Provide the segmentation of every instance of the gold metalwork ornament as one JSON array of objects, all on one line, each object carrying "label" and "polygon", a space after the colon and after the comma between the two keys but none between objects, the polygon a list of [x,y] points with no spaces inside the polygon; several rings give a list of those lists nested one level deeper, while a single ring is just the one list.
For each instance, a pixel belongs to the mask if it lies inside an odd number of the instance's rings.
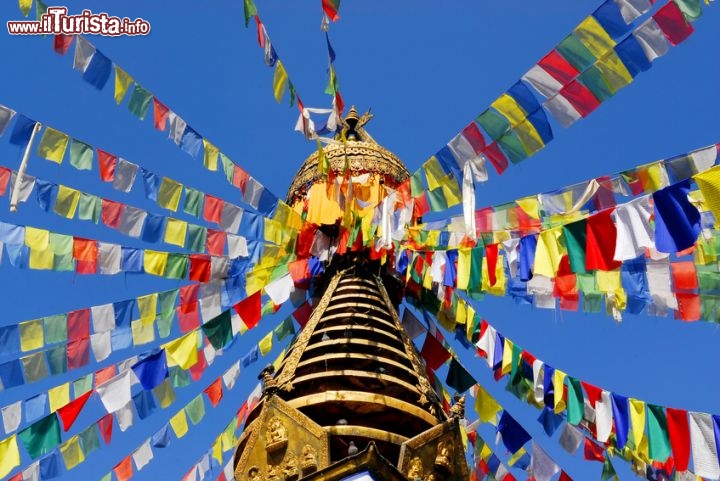
[{"label": "gold metalwork ornament", "polygon": [[303,475],[313,472],[317,469],[317,461],[316,452],[311,445],[307,444],[302,447],[302,457],[301,468]]},{"label": "gold metalwork ornament", "polygon": [[453,458],[455,447],[452,441],[448,440],[441,440],[437,446],[437,453],[435,461],[435,465],[442,468],[449,473],[453,473]]},{"label": "gold metalwork ornament", "polygon": [[273,417],[270,421],[268,430],[266,434],[266,448],[267,452],[272,453],[278,452],[287,446],[288,442],[287,428],[278,417]]},{"label": "gold metalwork ornament", "polygon": [[285,465],[283,469],[283,473],[285,481],[293,481],[297,480],[300,476],[299,466],[298,465],[297,458],[294,454],[290,453],[286,456]]},{"label": "gold metalwork ornament", "polygon": [[407,477],[408,477],[410,481],[418,481],[422,480],[423,476],[423,468],[422,459],[416,455],[410,462],[410,467],[407,473]]}]

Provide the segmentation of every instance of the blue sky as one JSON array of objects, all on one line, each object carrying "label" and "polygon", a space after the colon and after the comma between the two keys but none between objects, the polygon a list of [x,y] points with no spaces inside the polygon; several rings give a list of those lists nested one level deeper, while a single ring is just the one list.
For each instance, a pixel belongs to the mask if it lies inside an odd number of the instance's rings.
[{"label": "blue sky", "polygon": [[[371,107],[376,116],[367,128],[377,140],[400,157],[412,172],[521,76],[600,3],[596,0],[520,0],[513,2],[345,1],[330,34],[337,56],[336,69],[345,102],[363,111]],[[89,38],[101,50],[277,195],[283,197],[296,169],[315,147],[293,130],[298,111],[272,99],[272,70],[265,66],[252,29],[243,27],[242,2],[70,0],[63,4],[74,14],[85,8],[122,17],[143,18],[153,26],[148,37]],[[697,32],[588,117],[567,130],[555,126],[555,140],[541,152],[478,188],[478,207],[508,201],[671,156],[719,141],[720,90],[716,87],[720,68],[714,48],[720,41],[720,17],[714,4],[695,25]],[[684,324],[671,318],[628,316],[618,325],[609,316],[539,310],[490,297],[476,306],[481,314],[509,337],[549,364],[609,390],[662,405],[720,414],[719,388],[711,376],[720,332],[709,323]],[[149,118],[141,122],[112,100],[111,81],[101,93],[82,81],[72,67],[72,57],[53,54],[51,38],[0,36],[3,65],[0,84],[0,103],[147,168],[232,201],[238,194],[216,175],[208,172],[153,129]],[[4,257],[0,270],[0,299],[4,300],[3,325],[180,286],[177,282],[139,276],[87,276],[13,269]],[[328,107],[330,98],[325,94],[327,54],[320,28],[320,1],[258,0],[258,10],[279,55],[306,106]],[[113,443],[61,479],[97,479],[129,453],[284,317],[266,319],[210,368],[200,382],[178,392],[178,402],[122,434],[116,430]],[[240,383],[192,434],[155,454],[155,459],[136,479],[180,478],[201,456],[255,384],[260,362],[243,372]],[[601,465],[570,457],[542,433],[536,413],[497,386],[480,360],[463,357],[468,368],[576,480],[600,478]],[[61,218],[40,211],[33,200],[11,215],[5,197],[0,199],[0,220],[147,248],[101,226]],[[152,210],[137,186],[131,195],[121,197],[97,179],[97,171],[79,173],[66,164],[58,166],[32,156],[28,173]],[[0,394],[1,406],[54,384],[46,382]],[[1,165],[17,169],[17,147],[7,145],[7,136],[0,140]],[[0,3],[0,16],[4,21],[21,18],[15,0]],[[91,422],[100,412],[96,402],[95,411],[83,414],[77,426]],[[631,475],[624,463],[616,462],[621,479]],[[74,372],[61,379],[76,379]]]}]

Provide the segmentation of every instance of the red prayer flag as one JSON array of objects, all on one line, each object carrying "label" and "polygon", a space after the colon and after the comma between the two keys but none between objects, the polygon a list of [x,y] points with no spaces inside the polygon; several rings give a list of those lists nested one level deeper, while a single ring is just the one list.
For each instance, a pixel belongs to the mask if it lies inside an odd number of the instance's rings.
[{"label": "red prayer flag", "polygon": [[261,291],[258,291],[251,295],[234,306],[234,309],[241,318],[248,329],[255,327],[261,318]]},{"label": "red prayer flag", "polygon": [[311,248],[314,241],[316,231],[318,226],[310,223],[305,223],[302,227],[298,235],[296,245],[296,250],[298,258],[306,258],[311,256]]},{"label": "red prayer flag", "polygon": [[671,268],[673,280],[673,284],[676,290],[694,290],[698,289],[698,282],[695,265],[693,261],[683,261],[679,262],[671,262]]},{"label": "red prayer flag", "polygon": [[68,369],[76,369],[87,365],[89,361],[90,341],[89,337],[83,338],[68,342],[66,352],[67,350],[67,365]]},{"label": "red prayer flag", "polygon": [[570,102],[582,117],[586,117],[601,104],[589,89],[577,80],[573,80],[561,89],[559,93]]},{"label": "red prayer flag", "polygon": [[[118,481],[127,481],[132,477],[133,473],[132,460],[132,456],[128,456],[115,466],[113,469]],[[192,468],[195,469],[195,467]]]},{"label": "red prayer flag", "polygon": [[62,423],[64,432],[67,432],[74,423],[93,391],[91,390],[72,401],[64,406],[60,407],[57,411]]},{"label": "red prayer flag", "polygon": [[463,136],[473,148],[474,152],[477,154],[481,153],[486,147],[485,140],[477,124],[473,121],[465,127],[462,131]]},{"label": "red prayer flag", "polygon": [[179,289],[180,299],[180,305],[182,306],[188,304],[196,303],[198,299],[200,284],[192,284],[190,285],[183,286]]},{"label": "red prayer flag", "polygon": [[4,196],[7,191],[7,187],[11,178],[12,172],[11,170],[5,167],[0,167],[0,196]]},{"label": "red prayer flag", "polygon": [[487,264],[488,278],[491,286],[495,285],[497,281],[496,274],[496,268],[498,257],[498,244],[490,244],[485,246],[485,253],[487,260]]},{"label": "red prayer flag", "polygon": [[75,340],[89,337],[90,333],[90,308],[86,309],[83,309],[70,312],[67,317],[67,328],[68,340]]},{"label": "red prayer flag", "polygon": [[109,445],[111,441],[113,428],[113,415],[109,413],[100,419],[97,423],[99,430],[106,445]]},{"label": "red prayer flag", "polygon": [[653,16],[653,18],[665,35],[671,45],[675,46],[687,39],[694,31],[693,26],[686,20],[677,4],[673,1],[669,1],[666,5],[659,9]]},{"label": "red prayer flag", "polygon": [[114,179],[114,175],[117,162],[117,157],[111,154],[100,149],[96,149],[98,157],[98,164],[99,162],[101,180],[105,182],[112,182]]},{"label": "red prayer flag", "polygon": [[209,255],[195,254],[191,254],[190,259],[189,280],[200,282],[207,282],[210,280],[211,272],[211,259]]},{"label": "red prayer flag", "polygon": [[616,269],[620,267],[622,263],[614,260],[614,256],[616,245],[617,229],[611,217],[612,209],[599,212],[587,218],[586,227],[587,238],[586,243],[586,268],[588,271],[593,270],[599,270],[608,271]]},{"label": "red prayer flag", "polygon": [[587,395],[588,400],[593,408],[595,408],[596,403],[600,398],[602,393],[602,389],[589,383],[585,381],[581,381],[581,383],[584,388]]},{"label": "red prayer flag", "polygon": [[564,86],[571,82],[579,73],[558,51],[553,50],[549,53],[538,62],[538,66],[539,66]]},{"label": "red prayer flag", "polygon": [[507,158],[500,148],[497,142],[493,142],[483,150],[483,153],[491,163],[499,175],[501,174],[506,170],[508,166],[508,160]]},{"label": "red prayer flag", "polygon": [[169,108],[163,104],[155,97],[153,97],[154,117],[154,127],[158,130],[165,131],[166,127],[167,120],[169,113]]},{"label": "red prayer flag", "polygon": [[573,480],[565,471],[561,471],[561,474],[558,480],[559,481],[573,481]]},{"label": "red prayer flag", "polygon": [[226,234],[224,231],[220,231],[211,229],[207,229],[206,245],[206,249],[209,254],[216,256],[223,256],[225,248],[226,240]]},{"label": "red prayer flag", "polygon": [[249,175],[240,167],[234,164],[233,172],[233,176],[232,185],[239,188],[244,195],[246,187],[247,179],[248,181]]},{"label": "red prayer flag", "polygon": [[98,249],[96,241],[74,237],[73,242],[73,256],[77,261],[76,268],[76,272],[84,274],[91,274],[97,272],[97,265]]},{"label": "red prayer flag", "polygon": [[602,446],[600,446],[589,440],[586,436],[584,439],[584,459],[592,461],[604,462],[605,460],[604,450]]},{"label": "red prayer flag", "polygon": [[426,361],[427,368],[435,371],[446,361],[450,358],[450,354],[440,342],[432,335],[428,333],[426,336],[423,346],[421,350],[421,355]]},{"label": "red prayer flag", "polygon": [[21,472],[20,471],[6,481],[23,481],[23,473]]},{"label": "red prayer flag", "polygon": [[192,303],[186,304],[183,306],[178,306],[177,309],[178,323],[180,331],[184,333],[196,328],[200,325],[200,319],[198,307],[198,301]]},{"label": "red prayer flag", "polygon": [[310,275],[309,267],[309,263],[308,259],[298,259],[300,260],[293,261],[288,264],[288,268],[290,275],[292,279],[295,284],[301,283],[309,279]]},{"label": "red prayer flag", "polygon": [[245,420],[248,410],[248,404],[246,400],[239,409],[237,413],[237,428],[241,428],[240,427]]},{"label": "red prayer flag", "polygon": [[678,308],[675,312],[675,319],[676,319],[688,322],[701,320],[701,299],[698,294],[690,293],[678,293],[675,294],[677,299]]},{"label": "red prayer flag", "polygon": [[340,0],[322,0],[322,7],[324,12],[331,21],[335,22],[340,19],[338,12],[340,4]]},{"label": "red prayer flag", "polygon": [[53,48],[55,52],[61,55],[65,55],[69,49],[70,46],[75,36],[69,35],[60,34],[54,36],[54,44]]},{"label": "red prayer flag", "polygon": [[309,319],[312,313],[313,308],[308,301],[306,301],[292,313],[292,316],[295,320],[301,327],[305,327],[305,326]]},{"label": "red prayer flag", "polygon": [[687,415],[687,411],[679,409],[668,408],[666,409],[669,437],[675,464],[677,471],[686,471],[688,468],[690,449],[690,436]]},{"label": "red prayer flag", "polygon": [[207,395],[213,408],[219,403],[223,396],[222,385],[222,378],[218,377],[214,382],[207,387],[204,391]]},{"label": "red prayer flag", "polygon": [[429,203],[425,192],[424,192],[413,198],[414,200],[414,204],[413,217],[417,218],[421,217],[430,211]]},{"label": "red prayer flag", "polygon": [[221,199],[205,193],[205,200],[203,210],[203,217],[206,221],[215,223],[219,224],[221,221],[222,209],[225,202]]},{"label": "red prayer flag", "polygon": [[122,214],[125,208],[125,205],[121,203],[106,199],[102,199],[102,203],[101,216],[103,224],[110,228],[117,229],[120,224]]},{"label": "red prayer flag", "polygon": [[105,368],[99,370],[95,372],[95,386],[100,385],[114,377],[116,373],[114,364]]}]

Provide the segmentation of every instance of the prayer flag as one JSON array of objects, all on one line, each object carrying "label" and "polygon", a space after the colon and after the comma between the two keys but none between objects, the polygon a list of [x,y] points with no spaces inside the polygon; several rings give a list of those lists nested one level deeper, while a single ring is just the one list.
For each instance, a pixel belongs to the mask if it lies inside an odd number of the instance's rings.
[{"label": "prayer flag", "polygon": [[165,131],[169,112],[169,108],[163,104],[155,97],[153,97],[154,124],[154,126],[158,130]]},{"label": "prayer flag", "polygon": [[129,75],[122,69],[119,66],[115,65],[115,87],[114,98],[117,105],[121,104],[129,88],[133,81],[133,78]]},{"label": "prayer flag", "polygon": [[141,86],[136,82],[128,104],[128,108],[132,114],[136,116],[143,121],[149,109],[153,97],[152,93]]},{"label": "prayer flag", "polygon": [[6,477],[15,467],[20,465],[20,456],[17,444],[17,436],[14,435],[0,441],[0,477]]},{"label": "prayer flag", "polygon": [[88,144],[73,138],[70,144],[70,164],[78,170],[91,170],[94,152],[92,147]]},{"label": "prayer flag", "polygon": [[277,102],[281,103],[286,90],[287,90],[288,76],[286,71],[281,61],[279,59],[276,63],[273,81],[273,88],[274,96]]},{"label": "prayer flag", "polygon": [[653,18],[671,45],[675,46],[681,43],[689,37],[694,32],[694,28],[685,18],[676,1],[669,1],[653,15]]},{"label": "prayer flag", "polygon": [[186,414],[184,408],[177,413],[177,414],[170,418],[169,422],[177,438],[182,438],[188,431],[188,426]]},{"label": "prayer flag", "polygon": [[18,433],[17,437],[19,438],[25,449],[33,460],[49,452],[59,445],[61,440],[60,426],[57,417],[55,413],[52,413],[40,420],[35,422],[28,427]]},{"label": "prayer flag", "polygon": [[272,350],[272,346],[273,332],[270,332],[260,340],[258,344],[259,349],[262,356],[266,355]]},{"label": "prayer flag", "polygon": [[163,382],[168,376],[168,370],[165,350],[161,350],[146,357],[131,367],[132,369],[145,390],[151,390]]},{"label": "prayer flag", "polygon": [[93,391],[89,391],[78,397],[69,403],[61,407],[56,411],[61,420],[64,432],[67,432],[73,424],[82,410]]},{"label": "prayer flag", "polygon": [[158,193],[158,204],[164,208],[176,212],[178,208],[180,199],[182,192],[183,185],[173,180],[163,176]]},{"label": "prayer flag", "polygon": [[219,149],[205,138],[203,138],[204,158],[204,165],[207,170],[213,171],[217,171],[218,165],[218,159]]},{"label": "prayer flag", "polygon": [[48,126],[45,130],[38,146],[37,155],[45,159],[61,164],[70,138],[65,134]]},{"label": "prayer flag", "polygon": [[191,331],[180,338],[163,346],[167,354],[174,363],[184,369],[188,369],[196,363],[198,359],[197,350],[197,331]]}]

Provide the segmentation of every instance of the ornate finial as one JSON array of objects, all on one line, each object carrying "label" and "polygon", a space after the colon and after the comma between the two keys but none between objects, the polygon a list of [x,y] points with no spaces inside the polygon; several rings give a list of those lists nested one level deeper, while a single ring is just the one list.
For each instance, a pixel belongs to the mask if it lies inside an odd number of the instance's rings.
[{"label": "ornate finial", "polygon": [[275,371],[273,364],[269,364],[258,374],[258,379],[261,379],[263,382],[263,388],[264,393],[268,393],[276,389],[275,382],[272,375]]},{"label": "ornate finial", "polygon": [[465,416],[465,396],[456,394],[455,397],[455,402],[451,408],[449,414],[451,418],[457,418],[462,420]]},{"label": "ornate finial", "polygon": [[353,104],[343,120],[342,134],[345,139],[353,141],[365,141],[374,142],[371,136],[363,128],[365,124],[371,120],[374,116],[369,111],[360,116],[355,106]]}]

